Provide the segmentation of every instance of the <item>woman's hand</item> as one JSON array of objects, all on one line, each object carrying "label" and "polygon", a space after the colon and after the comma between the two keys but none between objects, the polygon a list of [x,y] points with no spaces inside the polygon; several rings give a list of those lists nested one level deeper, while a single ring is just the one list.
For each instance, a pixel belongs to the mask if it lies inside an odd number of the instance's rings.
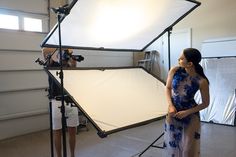
[{"label": "woman's hand", "polygon": [[177,112],[176,108],[172,105],[170,105],[168,110],[168,114],[173,117],[174,117]]},{"label": "woman's hand", "polygon": [[184,111],[180,111],[178,112],[173,116],[179,119],[182,119],[188,116],[189,114],[190,113],[186,110],[182,110]]}]

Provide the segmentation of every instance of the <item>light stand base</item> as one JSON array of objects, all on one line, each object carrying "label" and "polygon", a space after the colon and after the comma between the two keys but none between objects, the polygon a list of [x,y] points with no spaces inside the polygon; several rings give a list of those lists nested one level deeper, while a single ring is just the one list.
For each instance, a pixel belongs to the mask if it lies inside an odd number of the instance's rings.
[{"label": "light stand base", "polygon": [[151,147],[157,148],[164,149],[164,146],[158,146],[154,145],[164,134],[164,132],[153,142],[144,150],[139,154],[139,157],[140,157]]}]

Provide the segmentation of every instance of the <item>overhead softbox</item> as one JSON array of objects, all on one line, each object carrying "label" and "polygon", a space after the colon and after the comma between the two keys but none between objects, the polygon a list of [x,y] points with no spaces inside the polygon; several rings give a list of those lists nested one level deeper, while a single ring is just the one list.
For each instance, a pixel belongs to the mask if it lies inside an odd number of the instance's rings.
[{"label": "overhead softbox", "polygon": [[[171,28],[199,5],[201,4],[194,0],[78,0],[80,1],[75,0],[71,4],[69,8],[72,7],[68,16],[63,16],[61,19],[60,30],[61,28],[61,45],[64,47],[78,49],[97,49],[125,51],[142,51]],[[51,31],[42,43],[42,47],[58,47],[59,43],[58,38],[58,23]]]},{"label": "overhead softbox", "polygon": [[[168,107],[165,96],[165,84],[142,68],[125,68],[118,68],[96,69],[91,68],[89,69],[82,68],[70,69],[64,69],[64,89],[69,95],[80,109],[94,126],[98,130],[98,134],[100,137],[104,137],[109,134],[119,131],[151,122],[159,119],[166,115]],[[60,85],[60,79],[57,75],[58,69],[46,69],[49,75]]]}]

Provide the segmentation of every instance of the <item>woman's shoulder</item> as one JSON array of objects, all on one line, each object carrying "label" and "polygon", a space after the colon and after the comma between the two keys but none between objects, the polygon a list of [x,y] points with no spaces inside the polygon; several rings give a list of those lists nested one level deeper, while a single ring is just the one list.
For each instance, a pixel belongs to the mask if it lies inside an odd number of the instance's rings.
[{"label": "woman's shoulder", "polygon": [[175,66],[170,69],[170,73],[174,74],[175,72],[182,69],[180,66]]},{"label": "woman's shoulder", "polygon": [[200,86],[204,86],[209,85],[207,79],[201,76],[198,77],[200,78],[199,81]]}]

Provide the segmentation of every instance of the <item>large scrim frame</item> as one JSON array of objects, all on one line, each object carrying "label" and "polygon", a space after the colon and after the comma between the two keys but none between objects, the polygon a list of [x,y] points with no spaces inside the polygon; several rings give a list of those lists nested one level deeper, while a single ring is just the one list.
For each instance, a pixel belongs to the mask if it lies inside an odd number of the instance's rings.
[{"label": "large scrim frame", "polygon": [[[124,67],[126,68],[108,68],[102,69],[92,68],[88,69],[84,68],[68,69],[64,69],[64,89],[69,95],[80,109],[92,123],[98,131],[98,136],[103,137],[109,134],[151,122],[159,119],[166,115],[168,106],[165,97],[165,84],[142,68]],[[58,69],[47,69],[48,74],[59,84],[60,80],[59,76],[57,76]]]},{"label": "large scrim frame", "polygon": [[[151,44],[196,8],[201,4],[194,0],[111,0],[74,0],[71,6],[72,8],[69,15],[62,19],[61,25],[62,45],[64,47],[79,49],[109,50],[116,51],[143,51]],[[42,46],[47,47],[58,47],[58,25],[55,26],[42,43]]]}]

